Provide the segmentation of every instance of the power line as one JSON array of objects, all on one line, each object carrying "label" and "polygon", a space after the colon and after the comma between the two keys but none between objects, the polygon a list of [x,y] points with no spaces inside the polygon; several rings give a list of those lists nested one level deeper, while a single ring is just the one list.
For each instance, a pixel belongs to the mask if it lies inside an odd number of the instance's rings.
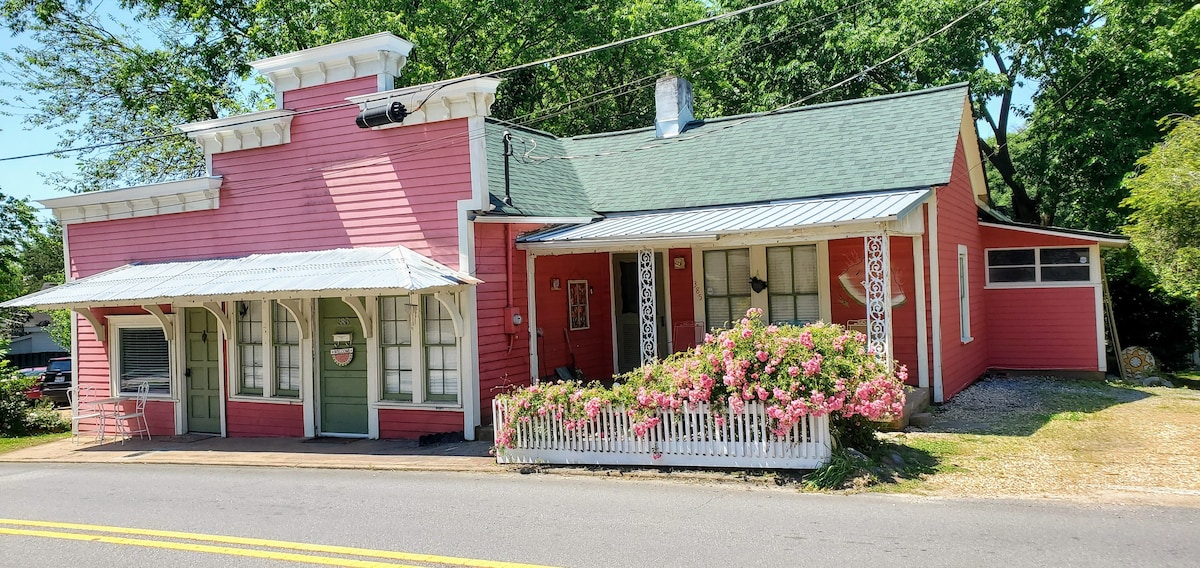
[{"label": "power line", "polygon": [[[742,14],[778,5],[789,0],[771,0],[759,4],[730,12],[697,20],[624,39],[498,70],[430,83],[423,86],[432,88],[432,92],[426,96],[425,100],[445,87],[483,77],[494,76],[548,64],[566,59],[598,52],[672,32],[735,17]],[[173,132],[129,140],[117,141],[16,156],[0,157],[0,162],[86,151],[121,145],[140,143],[185,135],[181,132]],[[355,106],[360,103],[341,103],[317,109],[309,109],[295,114],[302,114]],[[232,127],[259,122],[267,119],[255,119],[223,126]],[[389,99],[395,96],[394,95],[363,99],[363,103]]]}]

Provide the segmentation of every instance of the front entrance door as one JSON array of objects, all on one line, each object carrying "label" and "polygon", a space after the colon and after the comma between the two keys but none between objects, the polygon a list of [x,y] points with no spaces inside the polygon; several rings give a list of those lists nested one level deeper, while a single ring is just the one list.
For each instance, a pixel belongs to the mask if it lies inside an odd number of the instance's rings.
[{"label": "front entrance door", "polygon": [[[324,434],[368,434],[368,405],[366,341],[358,317],[348,305],[339,299],[320,299],[318,306],[320,321],[320,349],[318,353],[320,431]],[[345,361],[345,352],[336,360],[330,350],[353,348],[349,361],[343,365],[338,362]],[[335,335],[349,335],[349,341],[334,342]]]},{"label": "front entrance door", "polygon": [[[613,286],[615,302],[615,325],[617,344],[617,371],[622,374],[641,366],[640,319],[640,299],[638,261],[637,254],[612,254],[613,268]],[[657,324],[658,358],[666,356],[667,346],[666,303],[662,255],[655,253],[656,322]]]},{"label": "front entrance door", "polygon": [[185,308],[183,314],[185,323],[186,357],[185,379],[186,383],[187,428],[188,432],[217,434],[221,434],[221,407],[219,346],[220,340],[215,316],[206,309],[194,308]]}]

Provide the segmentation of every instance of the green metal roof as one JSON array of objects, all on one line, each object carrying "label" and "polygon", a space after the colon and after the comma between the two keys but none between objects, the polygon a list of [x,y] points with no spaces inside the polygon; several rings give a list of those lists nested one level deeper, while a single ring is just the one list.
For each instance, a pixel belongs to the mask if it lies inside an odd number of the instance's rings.
[{"label": "green metal roof", "polygon": [[504,195],[504,184],[501,135],[506,130],[512,131],[516,154],[510,163],[514,207],[501,211],[521,215],[585,216],[591,214],[728,205],[948,184],[967,97],[967,85],[960,84],[906,93],[804,107],[776,113],[738,116],[694,122],[676,138],[656,140],[653,127],[621,132],[565,138],[488,121],[488,186],[495,202]]}]

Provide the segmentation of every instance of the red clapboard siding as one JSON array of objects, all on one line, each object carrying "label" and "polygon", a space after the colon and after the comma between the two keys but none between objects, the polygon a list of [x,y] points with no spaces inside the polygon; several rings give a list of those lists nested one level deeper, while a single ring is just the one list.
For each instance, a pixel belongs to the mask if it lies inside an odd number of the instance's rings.
[{"label": "red clapboard siding", "polygon": [[379,416],[380,437],[387,439],[415,439],[426,434],[431,434],[453,432],[462,432],[464,423],[464,418],[462,412],[422,410],[394,409],[379,409]]},{"label": "red clapboard siding", "polygon": [[[939,274],[941,305],[942,372],[943,396],[948,399],[976,380],[986,369],[988,361],[988,326],[984,294],[985,274],[983,246],[977,211],[962,143],[960,139],[955,154],[950,183],[936,189]],[[964,345],[960,338],[958,287],[958,247],[966,244],[968,254],[969,298],[972,341]]]},{"label": "red clapboard siding", "polygon": [[1098,370],[1098,359],[1095,308],[1095,290],[1091,285],[1085,287],[1051,288],[986,289],[990,367],[1012,369],[1031,369]]},{"label": "red clapboard siding", "polygon": [[[507,390],[516,384],[530,384],[527,281],[525,252],[515,249],[515,239],[519,234],[536,229],[541,225],[509,225],[480,223],[475,225],[475,275],[483,281],[476,289],[476,299],[479,345],[479,371],[481,424],[490,424],[492,415],[491,404],[496,395]],[[505,308],[511,291],[513,305],[525,319],[515,336],[508,334],[505,319]],[[512,267],[506,266],[511,253]]]},{"label": "red clapboard siding", "polygon": [[227,435],[231,437],[302,437],[304,433],[304,424],[303,409],[302,405],[229,401],[226,404],[226,425]]},{"label": "red clapboard siding", "polygon": [[[612,376],[613,364],[610,257],[606,252],[537,257],[535,261],[535,295],[537,303],[537,326],[543,330],[539,348],[539,376],[551,375],[556,368],[570,365],[573,351],[576,365],[588,378],[606,378]],[[590,329],[569,331],[568,304],[568,280],[586,280],[592,292],[589,297]],[[551,281],[554,277],[560,280],[560,290],[551,290]],[[569,349],[567,342],[568,335],[570,339]]]},{"label": "red clapboard siding", "polygon": [[[893,306],[892,321],[893,357],[908,368],[909,374],[908,384],[917,385],[916,296],[915,275],[912,251],[912,239],[905,237],[891,237],[889,241],[892,285],[893,294],[904,293],[903,303]],[[852,282],[860,286],[865,277],[864,266],[865,251],[863,238],[829,240],[829,268],[832,322],[843,326],[850,320],[866,319],[866,306],[847,290],[843,280]]]},{"label": "red clapboard siding", "polygon": [[[671,335],[673,351],[680,352],[695,346],[697,342],[694,331],[685,330],[685,326],[680,326],[680,322],[695,322],[694,310],[695,306],[693,299],[692,256],[690,248],[669,249],[666,264],[666,269],[669,273],[670,285],[670,305],[672,326]],[[680,269],[675,268],[674,263],[676,258],[684,258],[684,267]]]}]

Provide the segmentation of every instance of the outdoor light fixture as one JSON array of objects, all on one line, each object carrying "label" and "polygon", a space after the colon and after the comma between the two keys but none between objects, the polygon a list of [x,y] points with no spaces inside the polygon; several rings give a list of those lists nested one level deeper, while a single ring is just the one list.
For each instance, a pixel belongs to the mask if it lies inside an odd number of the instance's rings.
[{"label": "outdoor light fixture", "polygon": [[757,293],[760,293],[768,287],[768,283],[761,279],[756,276],[750,278],[749,282],[753,291]]},{"label": "outdoor light fixture", "polygon": [[360,112],[357,117],[356,123],[359,128],[370,128],[392,124],[401,123],[409,113],[404,105],[401,102],[395,101],[387,105],[371,109],[366,109]]}]

